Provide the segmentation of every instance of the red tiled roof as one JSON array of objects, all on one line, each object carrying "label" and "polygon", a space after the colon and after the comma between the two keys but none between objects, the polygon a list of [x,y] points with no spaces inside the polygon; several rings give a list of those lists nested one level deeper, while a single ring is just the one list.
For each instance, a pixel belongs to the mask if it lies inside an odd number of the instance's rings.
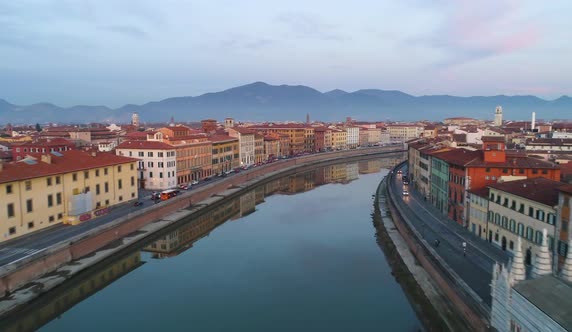
[{"label": "red tiled roof", "polygon": [[483,152],[479,151],[472,151],[464,149],[454,149],[454,150],[443,152],[435,156],[437,158],[445,161],[451,164],[460,166],[464,166],[472,161],[479,158]]},{"label": "red tiled roof", "polygon": [[480,197],[487,198],[488,198],[489,192],[489,188],[485,187],[484,188],[470,189],[468,190],[470,193]]},{"label": "red tiled roof", "polygon": [[159,150],[171,150],[175,148],[171,145],[162,142],[156,141],[125,141],[115,148],[118,149],[136,149]]},{"label": "red tiled roof", "polygon": [[70,150],[71,151],[60,152],[61,156],[54,154],[49,154],[52,163],[45,163],[41,161],[41,158],[37,158],[35,164],[29,164],[22,161],[18,162],[4,163],[2,172],[0,170],[0,183],[4,183],[29,179],[46,176],[67,173],[89,169],[123,164],[137,161],[137,159],[126,157],[116,155],[112,153],[96,153],[94,157],[92,154],[80,151]]},{"label": "red tiled roof", "polygon": [[564,183],[539,177],[540,178],[532,178],[526,179],[493,184],[488,187],[499,190],[543,204],[550,206],[556,206],[558,203],[558,191],[560,187],[567,186]]},{"label": "red tiled roof", "polygon": [[538,169],[557,169],[560,167],[553,163],[526,156],[507,157],[505,162],[485,162],[481,154],[479,158],[470,162],[465,166],[474,167],[500,167],[515,168]]},{"label": "red tiled roof", "polygon": [[217,135],[213,135],[209,136],[209,140],[214,143],[215,142],[235,141],[238,141],[238,138],[224,135],[220,135],[216,134]]},{"label": "red tiled roof", "polygon": [[505,142],[505,138],[502,136],[482,136],[481,141],[484,142],[500,142],[504,143]]}]

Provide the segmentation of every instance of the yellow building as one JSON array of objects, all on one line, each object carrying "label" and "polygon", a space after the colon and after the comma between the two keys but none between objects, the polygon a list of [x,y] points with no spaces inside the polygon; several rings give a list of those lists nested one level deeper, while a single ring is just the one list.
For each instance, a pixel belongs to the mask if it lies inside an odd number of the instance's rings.
[{"label": "yellow building", "polygon": [[212,168],[213,174],[219,174],[230,170],[240,166],[239,146],[239,142],[238,138],[224,135],[213,135],[208,138],[212,143]]},{"label": "yellow building", "polygon": [[266,160],[267,160],[267,155],[265,155],[264,144],[264,136],[260,134],[255,134],[255,163],[260,163]]},{"label": "yellow building", "polygon": [[332,147],[334,150],[338,150],[345,149],[347,145],[346,146],[347,140],[347,132],[344,130],[337,129],[333,129],[331,130],[332,140]]},{"label": "yellow building", "polygon": [[37,158],[27,158],[17,162],[0,164],[0,235],[0,241],[11,239],[60,223],[78,224],[108,213],[108,207],[138,198],[136,159],[116,155],[109,153],[90,153],[74,150],[63,152],[53,152]]},{"label": "yellow building", "polygon": [[[289,139],[289,145],[288,143],[289,151],[284,154],[294,155],[303,153],[313,139],[313,129],[309,130],[306,125],[298,124],[276,124],[272,123],[270,124],[259,125],[248,127],[251,129],[266,134],[270,134],[274,133],[287,135]],[[287,144],[280,144],[284,147]]]}]

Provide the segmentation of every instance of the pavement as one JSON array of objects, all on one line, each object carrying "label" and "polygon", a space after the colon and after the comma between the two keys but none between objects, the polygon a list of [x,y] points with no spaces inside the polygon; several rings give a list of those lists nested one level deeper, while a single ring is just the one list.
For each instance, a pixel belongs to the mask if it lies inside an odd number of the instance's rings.
[{"label": "pavement", "polygon": [[[490,284],[492,277],[493,266],[495,262],[507,263],[509,259],[509,254],[497,248],[493,247],[470,232],[461,225],[449,219],[435,208],[410,186],[409,191],[409,196],[402,196],[403,184],[400,175],[396,174],[389,178],[389,188],[395,198],[395,203],[402,209],[404,216],[425,240],[433,245],[434,250],[444,262],[490,307],[491,303]],[[466,255],[463,254],[462,242],[467,242]],[[403,174],[407,174],[405,164],[396,170],[402,170]],[[441,242],[437,247],[433,244],[437,238]]]}]

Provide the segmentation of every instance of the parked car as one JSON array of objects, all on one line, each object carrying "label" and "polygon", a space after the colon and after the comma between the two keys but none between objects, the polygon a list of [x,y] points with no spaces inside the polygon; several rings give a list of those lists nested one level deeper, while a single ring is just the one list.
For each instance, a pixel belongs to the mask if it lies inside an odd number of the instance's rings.
[{"label": "parked car", "polygon": [[179,183],[178,188],[184,190],[188,190],[190,187],[190,185],[186,184],[180,184]]},{"label": "parked car", "polygon": [[191,185],[195,185],[199,184],[199,181],[197,180],[193,180],[191,183]]},{"label": "parked car", "polygon": [[160,193],[158,192],[152,192],[151,196],[151,200],[159,200],[160,198]]}]

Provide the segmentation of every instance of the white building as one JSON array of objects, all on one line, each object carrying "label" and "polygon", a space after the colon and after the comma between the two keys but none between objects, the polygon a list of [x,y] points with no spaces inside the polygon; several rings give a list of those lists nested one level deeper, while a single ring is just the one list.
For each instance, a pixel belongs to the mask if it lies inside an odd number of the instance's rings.
[{"label": "white building", "polygon": [[162,190],[173,188],[177,185],[176,162],[176,152],[175,147],[165,143],[156,141],[126,141],[117,146],[115,154],[139,159],[138,166],[138,177],[141,189]]},{"label": "white building", "polygon": [[358,127],[346,127],[345,129],[347,133],[346,138],[346,144],[347,148],[354,148],[358,146],[359,144],[359,136],[360,128]]},{"label": "white building", "polygon": [[254,164],[255,160],[255,134],[252,130],[238,127],[228,128],[229,136],[239,138],[239,143],[240,165],[245,166]]},{"label": "white building", "polygon": [[387,130],[389,134],[391,142],[402,143],[415,138],[419,138],[424,132],[424,127],[414,124],[387,124]]},{"label": "white building", "polygon": [[569,249],[563,269],[568,272],[562,274],[561,278],[555,277],[550,267],[550,257],[546,242],[544,240],[542,254],[538,255],[538,261],[545,261],[541,269],[534,268],[528,281],[520,241],[518,239],[510,268],[496,264],[495,263],[491,285],[492,300],[491,311],[491,326],[500,332],[557,331],[572,331],[572,288],[570,283],[572,279],[572,251]]}]

